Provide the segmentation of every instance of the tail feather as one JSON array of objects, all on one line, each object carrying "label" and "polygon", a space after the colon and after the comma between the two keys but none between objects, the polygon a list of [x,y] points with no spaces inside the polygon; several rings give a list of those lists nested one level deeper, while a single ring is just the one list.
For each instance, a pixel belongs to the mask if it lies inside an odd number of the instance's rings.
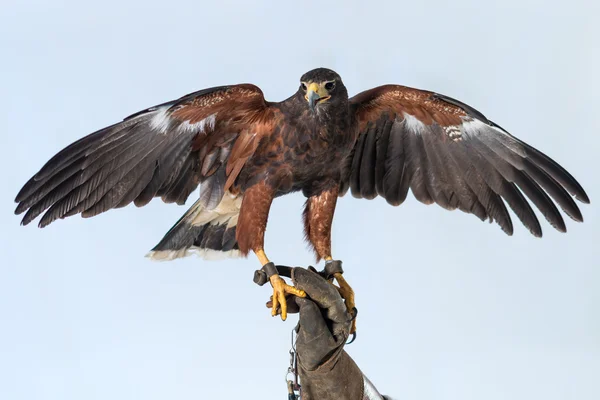
[{"label": "tail feather", "polygon": [[207,210],[199,199],[167,233],[163,238],[146,256],[152,259],[160,261],[180,258],[195,254],[203,258],[212,260],[226,258],[242,257],[236,238],[236,228],[241,202],[241,196],[235,197],[230,194],[226,193],[219,204],[213,209]]}]

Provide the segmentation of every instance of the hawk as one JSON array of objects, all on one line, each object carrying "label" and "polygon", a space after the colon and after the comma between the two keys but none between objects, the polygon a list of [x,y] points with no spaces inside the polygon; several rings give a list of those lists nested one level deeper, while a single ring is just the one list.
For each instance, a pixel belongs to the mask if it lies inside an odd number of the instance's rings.
[{"label": "hawk", "polygon": [[[157,196],[167,203],[184,204],[189,195],[200,185],[199,198],[151,251],[150,258],[163,260],[182,257],[194,252],[204,257],[246,255],[253,250],[262,266],[270,263],[263,246],[269,211],[274,198],[300,190],[307,199],[303,215],[305,234],[318,259],[331,260],[331,228],[337,199],[349,190],[354,197],[370,199],[380,196],[393,206],[402,205],[410,189],[418,201],[472,214],[482,220],[495,221],[506,234],[513,234],[513,225],[506,204],[534,236],[542,237],[542,228],[526,196],[554,228],[564,233],[567,229],[557,205],[576,222],[584,219],[573,198],[588,204],[589,198],[574,177],[546,155],[518,139],[467,104],[437,93],[396,85],[384,85],[350,97],[339,75],[330,69],[318,68],[303,74],[297,92],[282,102],[267,102],[258,86],[243,84],[210,88],[138,112],[115,124],[80,139],[55,155],[26,183],[16,197],[18,215],[26,211],[21,224],[26,225],[43,213],[39,227],[78,214],[88,218],[131,203],[142,207]],[[283,320],[287,313],[285,294],[305,295],[275,274],[269,278],[273,288],[273,316],[279,305]],[[334,276],[349,308],[354,307],[354,293],[339,271]]]}]

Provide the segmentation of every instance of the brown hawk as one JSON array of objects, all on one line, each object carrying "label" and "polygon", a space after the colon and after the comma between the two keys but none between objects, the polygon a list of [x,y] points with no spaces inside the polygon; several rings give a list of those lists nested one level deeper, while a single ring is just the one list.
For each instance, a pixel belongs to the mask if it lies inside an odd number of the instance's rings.
[{"label": "brown hawk", "polygon": [[[507,204],[534,236],[542,236],[540,224],[526,197],[530,199],[554,228],[563,232],[567,229],[557,205],[576,222],[583,219],[573,197],[586,204],[590,200],[578,182],[552,159],[515,137],[471,107],[441,94],[395,85],[381,86],[350,97],[338,73],[321,67],[303,75],[297,92],[283,102],[267,102],[258,86],[243,84],[205,89],[137,113],[116,124],[86,136],[59,152],[30,179],[16,197],[18,215],[26,211],[22,224],[27,224],[44,212],[38,226],[43,227],[58,219],[80,214],[85,218],[132,203],[140,207],[159,196],[166,202],[184,204],[191,192],[201,185],[199,198],[150,253],[154,259],[172,259],[196,252],[203,256],[256,254],[262,266],[270,262],[262,248],[269,210],[274,198],[300,190],[307,198],[304,215],[306,237],[319,259],[331,260],[331,226],[337,199],[349,189],[354,197],[370,199],[380,195],[396,207],[404,201],[410,188],[417,200],[426,204],[436,203],[449,210],[457,209],[497,223],[509,236],[514,231]],[[304,295],[273,274],[273,314],[280,305],[282,319],[286,319],[286,293]],[[335,276],[350,308],[354,306],[354,294],[339,272]]]}]

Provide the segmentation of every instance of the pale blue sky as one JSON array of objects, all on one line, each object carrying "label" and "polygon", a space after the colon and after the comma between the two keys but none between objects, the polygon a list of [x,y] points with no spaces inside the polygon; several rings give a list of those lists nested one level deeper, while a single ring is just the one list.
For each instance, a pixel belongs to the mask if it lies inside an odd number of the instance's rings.
[{"label": "pale blue sky", "polygon": [[[222,84],[251,82],[260,86],[269,100],[282,100],[296,90],[301,73],[322,65],[339,71],[351,93],[385,83],[397,83],[436,91],[468,102],[520,138],[547,153],[574,174],[592,198],[592,206],[581,205],[586,223],[567,222],[568,234],[559,234],[543,221],[544,239],[535,239],[516,223],[513,238],[469,215],[420,204],[411,195],[403,206],[394,209],[380,199],[369,202],[346,197],[340,201],[334,225],[334,256],[345,261],[346,276],[357,292],[359,339],[347,350],[382,391],[401,399],[600,399],[600,248],[598,167],[600,90],[599,7],[595,1],[556,2],[519,0],[489,2],[457,0],[417,2],[287,2],[204,2],[100,1],[92,5],[78,1],[9,1],[0,8],[0,50],[2,139],[0,217],[3,260],[0,269],[0,398],[13,400],[230,399],[245,393],[248,399],[283,399],[289,335],[297,317],[285,323],[271,317],[263,305],[271,292],[252,283],[255,259],[207,263],[194,257],[170,263],[154,263],[143,257],[187,208],[154,201],[143,209],[128,207],[86,220],[75,217],[43,229],[20,227],[12,202],[20,186],[57,151],[77,139],[137,111],[199,89]],[[298,193],[275,201],[267,233],[267,252],[275,262],[304,265],[313,262],[302,240],[300,217],[304,199]]]}]

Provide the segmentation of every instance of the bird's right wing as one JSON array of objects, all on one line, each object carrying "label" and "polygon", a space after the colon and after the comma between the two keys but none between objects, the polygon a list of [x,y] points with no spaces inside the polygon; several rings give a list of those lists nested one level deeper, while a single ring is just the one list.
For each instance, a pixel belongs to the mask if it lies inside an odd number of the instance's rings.
[{"label": "bird's right wing", "polygon": [[93,133],[68,146],[52,158],[24,186],[16,197],[16,214],[26,212],[21,224],[26,225],[46,210],[38,225],[43,227],[58,219],[81,213],[83,217],[90,217],[111,209],[125,206],[133,202],[138,206],[146,205],[153,197],[162,197],[163,201],[183,204],[191,192],[202,182],[201,199],[207,209],[216,206],[235,179],[246,161],[253,153],[262,137],[271,129],[274,111],[264,99],[262,91],[254,85],[242,84],[207,89],[187,95],[177,100],[159,105],[137,113],[116,124]]}]

